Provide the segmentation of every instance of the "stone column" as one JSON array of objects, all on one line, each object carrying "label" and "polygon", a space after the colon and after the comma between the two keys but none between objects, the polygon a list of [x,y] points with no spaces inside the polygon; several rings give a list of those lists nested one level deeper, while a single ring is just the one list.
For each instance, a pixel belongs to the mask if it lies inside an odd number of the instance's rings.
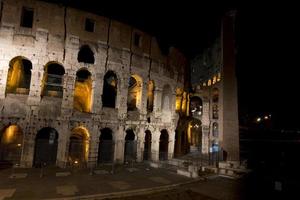
[{"label": "stone column", "polygon": [[32,167],[33,165],[34,153],[35,139],[34,135],[33,135],[26,133],[24,135],[23,149],[22,151],[21,166],[21,167],[28,168]]},{"label": "stone column", "polygon": [[125,139],[124,132],[125,134],[125,129],[124,125],[119,125],[118,129],[116,133],[115,142],[114,160],[117,163],[123,163],[124,161],[124,149]]},{"label": "stone column", "polygon": [[171,130],[169,134],[169,138],[168,149],[168,159],[172,159],[174,154],[175,137],[175,131],[173,130]]},{"label": "stone column", "polygon": [[69,138],[70,134],[70,130],[68,129],[68,125],[65,121],[60,124],[62,124],[59,130],[57,130],[59,135],[58,140],[57,158],[57,162],[56,160],[57,166],[64,168],[65,166],[66,168],[67,160],[67,152],[68,150],[67,145]]},{"label": "stone column", "polygon": [[[120,119],[122,119],[126,118],[127,110],[127,104],[128,86],[128,76],[126,75],[124,76],[123,77],[121,81],[121,84],[118,85],[117,100],[116,104],[116,108],[118,108],[118,115]],[[121,77],[123,76],[119,76]],[[120,84],[120,81],[119,82]]]},{"label": "stone column", "polygon": [[156,128],[152,135],[152,139],[151,154],[152,154],[151,157],[153,161],[159,161],[159,142],[160,134],[161,134],[159,130],[157,129]]},{"label": "stone column", "polygon": [[1,60],[0,63],[0,99],[4,99],[5,98],[5,94],[7,79],[8,72],[9,66],[9,61],[3,60]]},{"label": "stone column", "polygon": [[143,155],[144,145],[145,131],[144,127],[140,127],[139,130],[139,132],[137,134],[137,162],[142,162],[143,160]]},{"label": "stone column", "polygon": [[162,88],[161,88],[157,86],[156,85],[154,92],[154,115],[155,117],[159,117],[161,114],[161,109],[162,101],[161,103],[162,97]]},{"label": "stone column", "polygon": [[62,116],[66,117],[71,115],[73,110],[74,92],[74,88],[76,76],[76,74],[70,71],[64,75],[63,82],[63,97],[61,109],[62,113]]},{"label": "stone column", "polygon": [[140,113],[140,120],[146,120],[147,110],[147,94],[148,96],[147,91],[148,83],[143,81],[141,86],[141,98]]},{"label": "stone column", "polygon": [[103,84],[103,77],[104,77],[103,73],[99,72],[97,72],[94,79],[93,84],[93,90],[92,88],[93,94],[93,102],[92,109],[93,113],[100,113],[100,112],[102,108],[102,102]]},{"label": "stone column", "polygon": [[207,155],[209,154],[209,150],[210,146],[209,147],[210,134],[210,130],[209,126],[202,126],[202,154]]}]

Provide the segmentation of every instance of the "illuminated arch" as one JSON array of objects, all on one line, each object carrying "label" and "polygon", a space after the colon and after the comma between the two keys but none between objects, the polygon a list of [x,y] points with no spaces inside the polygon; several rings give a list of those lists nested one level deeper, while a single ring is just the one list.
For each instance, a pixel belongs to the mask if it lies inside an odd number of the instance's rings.
[{"label": "illuminated arch", "polygon": [[141,108],[141,104],[142,86],[142,78],[139,76],[135,74],[133,76],[132,74],[129,80],[128,92],[127,103],[127,110],[129,111],[133,111]]},{"label": "illuminated arch", "polygon": [[92,82],[91,73],[86,69],[81,69],[77,71],[76,76],[75,86],[74,95],[74,100],[73,104],[74,108],[75,109],[81,112],[91,112],[92,100]]},{"label": "illuminated arch", "polygon": [[155,87],[154,82],[153,80],[149,80],[148,82],[147,89],[147,111],[150,112],[148,113],[153,112],[154,102],[154,89]]},{"label": "illuminated arch", "polygon": [[89,148],[89,136],[90,138],[89,132],[86,128],[82,126],[79,126],[73,129],[69,140],[69,150],[68,163],[71,165],[85,166],[88,160]]},{"label": "illuminated arch", "polygon": [[10,164],[20,164],[22,148],[23,148],[23,136],[24,138],[21,128],[17,125],[9,125],[4,128],[0,133],[0,161],[8,162]]},{"label": "illuminated arch", "polygon": [[197,96],[194,96],[190,98],[190,114],[195,117],[199,117],[202,116],[203,108],[203,103],[201,98]]},{"label": "illuminated arch", "polygon": [[19,56],[12,59],[9,64],[8,74],[7,76],[6,93],[28,94],[29,94],[30,85],[31,79],[31,74],[32,64],[27,58],[20,56]]}]

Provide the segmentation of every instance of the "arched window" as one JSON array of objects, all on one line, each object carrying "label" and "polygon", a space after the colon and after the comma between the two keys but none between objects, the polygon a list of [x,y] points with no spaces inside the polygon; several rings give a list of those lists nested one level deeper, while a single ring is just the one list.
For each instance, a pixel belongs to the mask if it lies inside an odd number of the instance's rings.
[{"label": "arched window", "polygon": [[62,98],[63,96],[63,77],[65,73],[64,67],[61,65],[57,63],[52,63],[54,62],[47,64],[45,67],[45,71],[43,79],[43,93],[42,91],[43,96],[47,96],[58,97]]},{"label": "arched window", "polygon": [[10,61],[7,79],[6,89],[6,93],[29,94],[31,75],[32,63],[28,60],[22,57],[16,57]]},{"label": "arched window", "polygon": [[90,64],[94,64],[95,60],[93,51],[92,51],[88,45],[83,45],[80,49],[78,55],[78,62],[81,62]]},{"label": "arched window", "polygon": [[102,100],[102,106],[105,107],[115,108],[116,99],[117,95],[117,85],[118,83],[116,74],[112,71],[109,71],[105,74],[104,79],[103,87]]},{"label": "arched window", "polygon": [[76,77],[74,95],[74,109],[75,109],[81,112],[89,112],[91,111],[92,99],[92,81],[91,74],[88,70],[84,69],[80,69],[76,74]]},{"label": "arched window", "polygon": [[144,147],[144,151],[143,160],[151,160],[151,145],[152,141],[150,140],[152,140],[151,131],[147,130],[146,129],[145,134]]},{"label": "arched window", "polygon": [[219,133],[218,128],[218,123],[214,122],[213,125],[213,137],[218,137]]},{"label": "arched window", "polygon": [[190,103],[190,109],[191,115],[195,117],[199,117],[202,116],[203,105],[202,100],[200,97],[194,96],[192,98],[191,96]]},{"label": "arched window", "polygon": [[134,161],[136,159],[137,153],[137,144],[135,139],[135,135],[132,129],[128,129],[126,130],[125,143],[124,156],[124,160],[125,162]]},{"label": "arched window", "polygon": [[127,110],[130,111],[134,111],[141,107],[141,92],[142,88],[141,84],[142,82],[140,77],[136,75],[132,75],[129,80],[128,92],[127,103]]},{"label": "arched window", "polygon": [[147,93],[147,110],[149,113],[153,111],[154,103],[154,81],[150,80],[149,80],[148,84]]}]

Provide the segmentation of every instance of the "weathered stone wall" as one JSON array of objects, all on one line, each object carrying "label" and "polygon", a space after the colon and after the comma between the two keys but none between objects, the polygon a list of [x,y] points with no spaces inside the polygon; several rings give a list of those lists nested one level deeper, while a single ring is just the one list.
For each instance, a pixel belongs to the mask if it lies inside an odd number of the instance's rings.
[{"label": "weathered stone wall", "polygon": [[[89,133],[89,148],[88,165],[94,165],[97,161],[97,153],[101,128],[109,128],[113,131],[114,149],[114,162],[123,162],[124,156],[124,142],[127,128],[134,130],[138,146],[137,152],[138,160],[142,160],[143,143],[145,131],[151,130],[153,140],[152,150],[155,155],[153,159],[158,160],[160,130],[165,129],[169,132],[169,159],[173,155],[175,131],[178,118],[175,112],[175,88],[183,88],[184,74],[183,70],[186,66],[185,57],[173,47],[170,55],[181,55],[167,57],[162,55],[157,42],[155,38],[142,31],[125,24],[107,18],[83,11],[54,4],[31,0],[24,1],[18,0],[4,0],[3,4],[0,29],[0,105],[1,129],[10,124],[15,124],[20,126],[24,135],[24,142],[21,160],[21,166],[31,167],[33,162],[35,137],[38,131],[44,127],[52,127],[59,133],[57,159],[57,165],[65,167],[67,161],[69,140],[72,130],[79,126],[85,127]],[[17,56],[21,56],[32,62],[30,90],[29,95],[15,94],[6,94],[7,75],[10,61]],[[82,68],[86,69],[91,73],[92,81],[92,108],[90,113],[82,113],[73,109],[74,87],[77,71]],[[63,78],[63,98],[42,96],[42,83],[45,67],[49,62],[55,62],[61,64],[65,70]],[[141,101],[139,105],[138,117],[128,118],[127,105],[128,79],[135,74],[141,77]],[[117,76],[118,82],[116,108],[103,108],[101,98],[103,90],[103,77],[108,70],[112,70]],[[88,45],[93,52],[95,60],[94,64],[79,63],[77,59],[79,50],[82,45]],[[20,27],[21,12],[23,6],[33,9],[34,13],[32,28]],[[163,88],[167,84],[171,89],[171,108],[167,113],[167,119],[161,112],[161,101],[163,97]],[[155,86],[154,97],[154,109],[152,113],[147,113],[147,84],[149,79],[153,81]],[[86,17],[92,19],[95,23],[94,32],[88,32],[84,29]],[[141,36],[140,45],[136,46],[133,39],[136,33]],[[151,118],[148,122],[146,115]]]}]

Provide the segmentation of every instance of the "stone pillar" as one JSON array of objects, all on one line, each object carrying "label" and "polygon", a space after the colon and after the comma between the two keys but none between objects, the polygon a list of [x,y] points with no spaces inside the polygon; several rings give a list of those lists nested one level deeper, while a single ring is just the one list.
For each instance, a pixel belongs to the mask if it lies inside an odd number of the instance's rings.
[{"label": "stone pillar", "polygon": [[66,123],[62,123],[61,127],[58,131],[57,129],[59,135],[58,140],[57,158],[57,162],[56,160],[57,166],[64,168],[67,164],[67,160],[68,142],[70,134],[69,135],[70,130],[68,128],[68,124]]},{"label": "stone pillar", "polygon": [[102,102],[103,84],[103,77],[104,77],[103,73],[99,72],[97,72],[94,79],[93,83],[93,87],[92,92],[93,90],[93,102],[92,109],[93,113],[100,113],[100,112],[102,108]]},{"label": "stone pillar", "polygon": [[36,68],[31,70],[31,76],[30,89],[28,98],[27,103],[28,105],[33,106],[38,106],[41,100],[42,86],[41,88],[42,81],[44,74],[43,75],[44,70],[38,69],[37,70]]},{"label": "stone pillar", "polygon": [[159,117],[160,116],[162,111],[161,110],[162,101],[161,103],[162,97],[162,88],[161,88],[157,86],[156,85],[154,92],[154,115],[155,117]]},{"label": "stone pillar", "polygon": [[119,83],[121,82],[122,83],[118,85],[117,100],[116,104],[116,108],[118,108],[118,115],[120,119],[125,119],[127,114],[127,104],[128,86],[128,76],[125,75]]},{"label": "stone pillar", "polygon": [[64,75],[63,84],[63,99],[61,108],[62,114],[62,116],[66,117],[71,115],[73,110],[74,92],[74,88],[76,76],[76,74],[70,71]]},{"label": "stone pillar", "polygon": [[147,92],[148,83],[144,81],[141,84],[141,96],[140,111],[140,120],[146,120],[147,110],[147,99],[148,95]]},{"label": "stone pillar", "polygon": [[152,156],[151,154],[152,161],[159,161],[159,144],[160,134],[161,134],[159,130],[157,129],[156,128],[152,135],[152,141],[151,152]]},{"label": "stone pillar", "polygon": [[208,155],[209,153],[210,143],[209,145],[210,135],[209,126],[204,126],[206,125],[202,126],[202,154]]},{"label": "stone pillar", "polygon": [[168,151],[168,159],[172,159],[174,154],[175,137],[175,132],[174,130],[170,130],[169,136]]},{"label": "stone pillar", "polygon": [[114,162],[119,163],[123,163],[124,161],[124,149],[125,139],[124,132],[125,134],[125,129],[124,125],[119,125],[118,129],[116,133],[115,142],[114,161]]},{"label": "stone pillar", "polygon": [[143,155],[144,145],[145,131],[144,127],[140,127],[139,130],[139,132],[137,134],[137,162],[142,162],[143,160]]},{"label": "stone pillar", "polygon": [[35,139],[34,135],[29,134],[25,133],[24,136],[23,148],[22,152],[21,163],[21,167],[28,168],[32,167],[33,165],[34,153]]},{"label": "stone pillar", "polygon": [[9,66],[9,61],[3,60],[1,60],[0,63],[0,99],[4,99],[5,98],[5,94],[7,79],[8,72]]}]

